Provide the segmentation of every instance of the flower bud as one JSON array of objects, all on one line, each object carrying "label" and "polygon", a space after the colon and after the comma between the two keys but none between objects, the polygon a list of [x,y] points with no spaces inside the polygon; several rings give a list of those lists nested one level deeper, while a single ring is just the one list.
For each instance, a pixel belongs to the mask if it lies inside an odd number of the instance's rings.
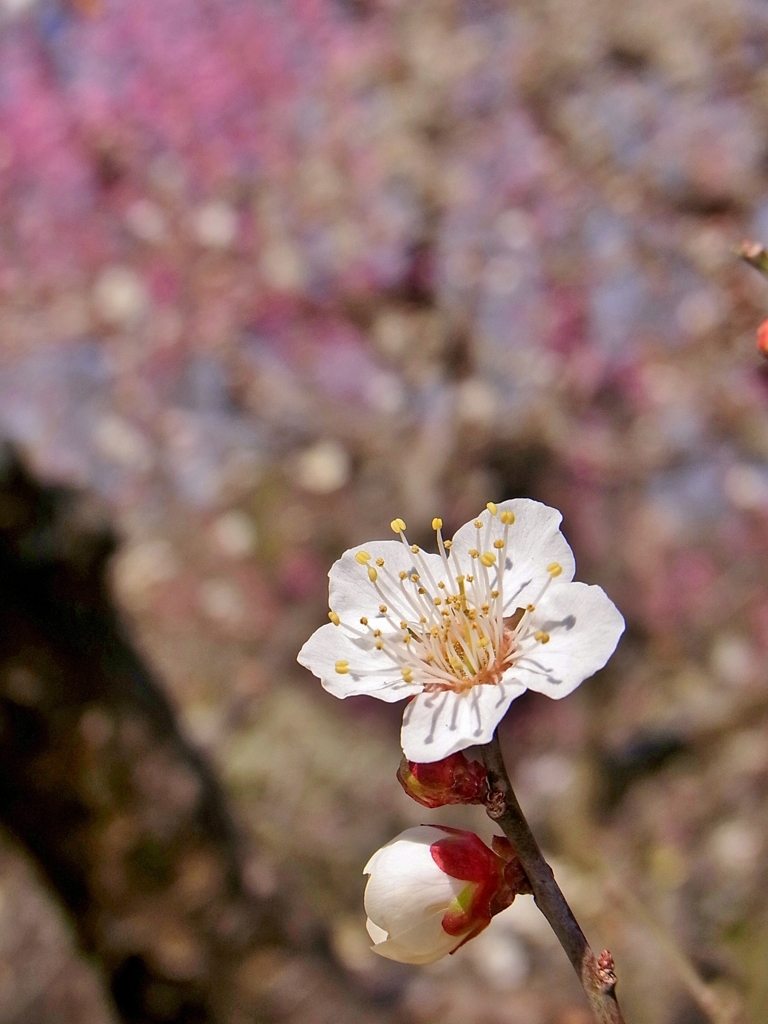
[{"label": "flower bud", "polygon": [[373,855],[363,872],[370,876],[365,891],[366,927],[374,943],[374,951],[390,959],[413,964],[431,963],[454,951],[488,926],[492,916],[509,906],[517,894],[530,891],[526,877],[509,842],[496,836],[491,850],[474,833],[444,826],[417,826],[403,832]]},{"label": "flower bud", "polygon": [[488,791],[487,774],[483,765],[478,762],[471,761],[460,751],[438,761],[425,764],[402,759],[397,775],[398,780],[406,793],[419,804],[428,808],[435,808],[450,804],[484,804]]}]

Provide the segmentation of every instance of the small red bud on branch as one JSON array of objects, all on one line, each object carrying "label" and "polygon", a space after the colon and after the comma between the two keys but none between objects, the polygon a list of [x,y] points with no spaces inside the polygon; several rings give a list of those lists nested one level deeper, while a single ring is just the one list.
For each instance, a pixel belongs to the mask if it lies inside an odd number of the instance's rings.
[{"label": "small red bud on branch", "polygon": [[434,763],[417,763],[403,758],[397,773],[397,777],[404,791],[419,804],[430,809],[453,804],[485,804],[488,792],[487,771],[481,763],[468,760],[462,751]]}]

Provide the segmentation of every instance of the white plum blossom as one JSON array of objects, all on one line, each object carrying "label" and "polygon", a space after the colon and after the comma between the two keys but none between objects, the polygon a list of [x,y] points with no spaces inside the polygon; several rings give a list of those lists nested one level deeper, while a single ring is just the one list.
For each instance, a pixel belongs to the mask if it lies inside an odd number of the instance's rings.
[{"label": "white plum blossom", "polygon": [[365,892],[366,926],[376,952],[385,957],[405,963],[429,964],[445,956],[482,931],[494,915],[509,906],[519,892],[529,892],[527,881],[508,841],[496,836],[491,850],[474,833],[442,826],[417,826],[406,830],[373,855],[363,871],[370,876]]},{"label": "white plum blossom", "polygon": [[528,688],[559,700],[607,663],[624,629],[623,617],[601,588],[574,581],[575,557],[559,529],[562,518],[558,510],[525,498],[489,504],[478,518],[460,528],[451,541],[442,539],[442,520],[433,520],[439,553],[429,553],[408,542],[401,518],[391,524],[398,540],[376,541],[347,550],[330,570],[330,622],[316,631],[303,647],[297,660],[319,677],[325,689],[337,697],[365,694],[390,702],[408,698],[400,739],[407,759],[428,764],[467,747],[488,742],[512,701]]}]

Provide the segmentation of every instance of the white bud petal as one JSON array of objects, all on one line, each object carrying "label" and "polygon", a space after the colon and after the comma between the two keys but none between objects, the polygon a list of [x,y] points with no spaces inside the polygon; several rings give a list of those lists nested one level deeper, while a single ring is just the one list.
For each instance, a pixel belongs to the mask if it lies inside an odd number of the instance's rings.
[{"label": "white bud petal", "polygon": [[374,942],[373,950],[388,958],[406,963],[423,964],[434,962],[457,948],[465,935],[449,935],[442,927],[442,919],[454,900],[470,883],[448,876],[438,867],[430,852],[431,845],[448,834],[440,829],[429,826],[418,826],[405,831],[373,855],[363,872],[370,875],[365,894],[365,908],[368,915],[367,929]]}]

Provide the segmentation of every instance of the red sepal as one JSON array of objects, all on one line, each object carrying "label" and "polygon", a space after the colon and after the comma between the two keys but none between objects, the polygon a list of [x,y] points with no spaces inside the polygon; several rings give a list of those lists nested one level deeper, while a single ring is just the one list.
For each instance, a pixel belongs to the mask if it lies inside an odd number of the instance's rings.
[{"label": "red sepal", "polygon": [[496,879],[500,874],[500,860],[474,833],[457,830],[454,834],[433,843],[430,848],[432,858],[444,873],[454,878],[484,884],[489,878]]},{"label": "red sepal", "polygon": [[527,878],[510,842],[501,836],[493,839],[494,850],[489,849],[474,833],[445,826],[434,826],[449,834],[430,845],[430,851],[434,861],[447,875],[469,883],[442,918],[442,927],[450,936],[469,932],[463,941],[475,936],[487,926],[493,916],[510,905],[517,894],[531,891]]}]

